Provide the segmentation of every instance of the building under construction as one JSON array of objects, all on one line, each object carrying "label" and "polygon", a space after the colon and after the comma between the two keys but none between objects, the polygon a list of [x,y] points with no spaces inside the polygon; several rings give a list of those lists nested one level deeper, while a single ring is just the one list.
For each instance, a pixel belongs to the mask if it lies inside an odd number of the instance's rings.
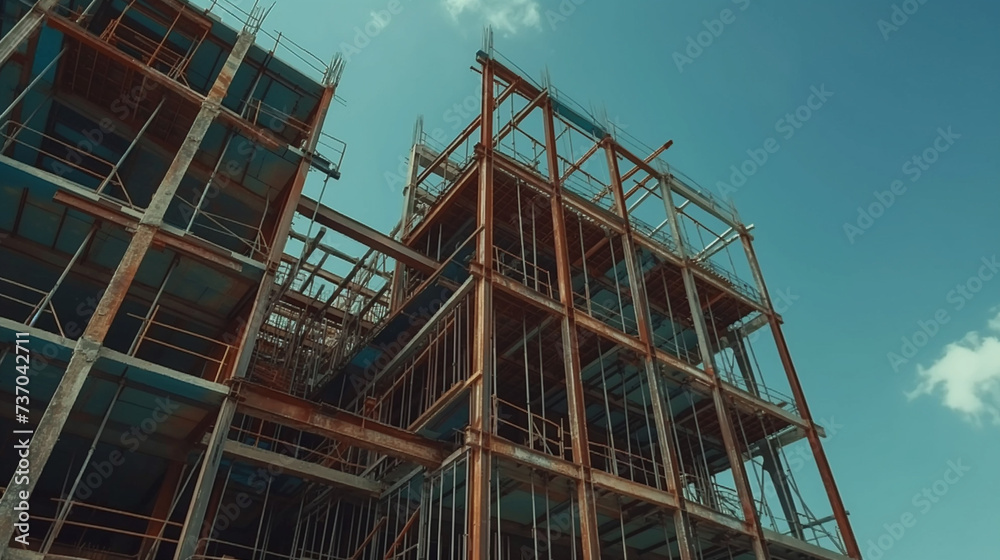
[{"label": "building under construction", "polygon": [[[181,0],[0,1],[0,361],[0,458],[0,558],[330,560],[423,559],[860,559],[859,551],[806,401],[754,254],[750,232],[733,209],[703,193],[664,160],[671,142],[650,149],[556,90],[547,78],[534,81],[494,51],[488,37],[473,66],[482,94],[480,114],[445,147],[416,127],[399,225],[387,235],[342,214],[334,202],[344,150],[325,118],[340,79],[341,62],[324,63],[283,36],[261,30],[262,11],[223,1],[197,7]],[[320,196],[303,195],[308,175]]]}]

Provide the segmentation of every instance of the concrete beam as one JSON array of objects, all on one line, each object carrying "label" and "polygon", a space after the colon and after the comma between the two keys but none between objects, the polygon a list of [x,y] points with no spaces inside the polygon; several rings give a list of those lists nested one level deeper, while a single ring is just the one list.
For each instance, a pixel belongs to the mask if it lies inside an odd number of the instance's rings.
[{"label": "concrete beam", "polygon": [[224,454],[254,465],[262,466],[279,465],[284,473],[329,485],[353,490],[377,498],[385,489],[384,485],[372,480],[298,459],[293,457],[228,440],[224,446]]}]

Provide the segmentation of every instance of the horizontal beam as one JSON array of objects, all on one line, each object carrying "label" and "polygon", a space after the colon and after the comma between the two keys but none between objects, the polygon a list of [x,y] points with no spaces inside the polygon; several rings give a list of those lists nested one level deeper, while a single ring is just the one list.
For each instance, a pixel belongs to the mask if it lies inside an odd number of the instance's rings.
[{"label": "horizontal beam", "polygon": [[305,216],[316,216],[316,221],[321,225],[329,228],[411,267],[427,274],[435,272],[440,267],[438,263],[401,243],[382,233],[326,206],[320,205],[315,201],[303,195],[299,202],[297,212]]},{"label": "horizontal beam", "polygon": [[349,445],[385,454],[430,468],[438,468],[447,456],[444,446],[440,443],[407,431],[341,410],[288,395],[262,386],[241,382],[234,389],[238,404],[237,411],[307,432],[331,438]]},{"label": "horizontal beam", "polygon": [[227,439],[223,451],[226,455],[257,466],[267,466],[274,465],[280,467],[283,473],[292,475],[324,484],[351,489],[373,497],[379,497],[384,489],[383,485],[369,479],[330,468],[271,451],[247,445]]},{"label": "horizontal beam", "polygon": [[[208,243],[188,236],[182,233],[170,233],[166,227],[156,233],[154,245],[161,244],[184,254],[196,257],[209,263],[238,272],[242,271],[242,262],[233,258],[233,254]],[[54,193],[53,200],[100,220],[116,224],[128,230],[134,231],[141,220],[122,213],[121,207],[117,207],[100,199],[96,200],[63,190]]]},{"label": "horizontal beam", "polygon": [[[488,448],[494,456],[536,469],[550,474],[574,480],[583,480],[588,477],[594,486],[603,490],[650,504],[664,511],[674,511],[681,505],[676,495],[626,479],[612,475],[598,469],[592,469],[585,473],[586,468],[566,460],[520,445],[515,444],[495,436],[467,432],[467,443],[471,446],[480,446]],[[747,535],[750,531],[744,522],[720,513],[696,503],[685,500],[684,507],[695,520]]]},{"label": "horizontal beam", "polygon": [[[100,54],[136,71],[161,86],[165,86],[171,93],[189,103],[194,107],[199,106],[205,101],[205,97],[164,74],[142,63],[94,35],[68,18],[54,14],[49,14],[47,20],[49,27],[61,32],[69,38],[95,50]],[[261,128],[257,127],[228,108],[222,107],[218,118],[227,125],[234,127],[244,136],[253,142],[275,152],[285,146],[285,142]]]}]

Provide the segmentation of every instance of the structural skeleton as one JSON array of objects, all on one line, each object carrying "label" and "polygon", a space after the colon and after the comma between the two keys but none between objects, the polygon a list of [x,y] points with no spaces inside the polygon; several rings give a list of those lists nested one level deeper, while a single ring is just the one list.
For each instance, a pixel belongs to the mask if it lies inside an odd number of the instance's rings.
[{"label": "structural skeleton", "polygon": [[[751,231],[730,205],[711,198],[665,160],[671,142],[651,149],[563,94],[546,77],[534,81],[494,49],[488,32],[473,67],[481,88],[480,111],[447,146],[416,125],[399,221],[387,235],[340,212],[335,201],[346,144],[324,131],[344,64],[321,61],[286,36],[264,30],[265,9],[220,0],[207,9],[181,0],[9,0],[0,2],[0,371],[0,441],[0,557],[15,559],[519,559],[860,559],[860,553],[820,440],[826,434],[811,415],[754,252]],[[303,193],[308,176],[319,196]]]}]

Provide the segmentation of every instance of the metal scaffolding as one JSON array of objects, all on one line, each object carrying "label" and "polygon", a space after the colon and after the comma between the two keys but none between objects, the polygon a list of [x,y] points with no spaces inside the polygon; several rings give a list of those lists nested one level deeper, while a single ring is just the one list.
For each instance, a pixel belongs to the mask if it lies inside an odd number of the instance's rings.
[{"label": "metal scaffolding", "polygon": [[[477,58],[482,110],[448,146],[437,146],[418,126],[410,156],[401,221],[387,236],[323,203],[329,180],[337,180],[345,145],[321,131],[343,69],[338,58],[328,66],[284,37],[260,29],[266,11],[223,1],[206,11],[180,0],[42,1],[32,6],[1,4],[0,79],[12,81],[2,101],[0,213],[0,370],[11,380],[20,339],[31,339],[31,477],[19,477],[17,457],[3,455],[0,475],[13,474],[0,500],[0,558],[369,560],[374,559],[861,559],[858,548],[804,395],[755,255],[750,231],[733,209],[704,193],[663,159],[672,142],[653,149],[594,117],[549,83],[531,80],[493,49],[489,33]],[[21,493],[31,494],[31,531],[15,523]],[[317,200],[302,194],[310,170],[323,182]],[[284,49],[313,70],[299,71],[276,56]],[[245,22],[240,30],[221,25],[220,10]],[[19,427],[7,408],[0,415],[6,434]],[[265,33],[275,46],[256,43]]]}]

